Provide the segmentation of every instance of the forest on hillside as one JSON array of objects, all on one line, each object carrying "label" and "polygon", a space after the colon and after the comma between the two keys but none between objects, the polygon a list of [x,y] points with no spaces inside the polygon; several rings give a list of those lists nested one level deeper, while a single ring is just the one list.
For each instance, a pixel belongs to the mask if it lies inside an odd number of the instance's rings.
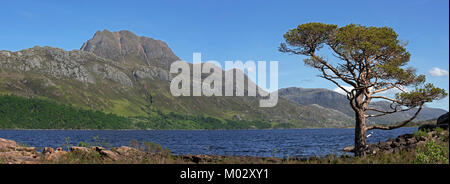
[{"label": "forest on hillside", "polygon": [[223,119],[201,115],[197,116],[184,115],[173,112],[166,112],[156,111],[152,112],[146,117],[125,117],[100,111],[96,111],[89,109],[84,109],[43,99],[27,98],[10,95],[2,95],[0,98],[0,129],[264,129],[271,128],[270,122],[256,120],[252,121]]}]

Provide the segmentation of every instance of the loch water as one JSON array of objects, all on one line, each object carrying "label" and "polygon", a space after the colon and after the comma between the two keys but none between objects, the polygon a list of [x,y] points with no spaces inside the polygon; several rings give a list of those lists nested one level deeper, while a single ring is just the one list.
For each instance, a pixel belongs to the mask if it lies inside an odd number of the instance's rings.
[{"label": "loch water", "polygon": [[[141,143],[145,141],[160,144],[163,148],[167,148],[174,154],[206,154],[223,155],[281,157],[299,157],[322,156],[329,154],[345,154],[341,151],[345,146],[353,145],[354,139],[354,129],[339,129],[327,128],[325,129],[297,129],[275,130],[0,130],[0,137],[13,140],[24,145],[40,148],[47,147],[65,147],[68,145],[77,145],[81,142],[96,144],[100,144],[107,147],[129,146],[134,139]],[[372,134],[366,139],[370,143],[377,143],[407,133],[412,133],[418,128],[412,127],[407,127],[387,131],[379,130],[369,131],[368,134]]]}]

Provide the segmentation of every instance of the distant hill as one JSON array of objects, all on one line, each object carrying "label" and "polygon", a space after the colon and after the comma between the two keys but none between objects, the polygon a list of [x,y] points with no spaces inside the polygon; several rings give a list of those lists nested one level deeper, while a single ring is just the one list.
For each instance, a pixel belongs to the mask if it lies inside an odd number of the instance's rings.
[{"label": "distant hill", "polygon": [[[305,105],[316,104],[321,106],[327,108],[333,109],[341,112],[345,114],[350,118],[354,118],[354,112],[349,103],[345,95],[326,89],[314,88],[303,88],[291,87],[289,88],[283,88],[278,91],[280,97],[284,98],[301,105]],[[396,113],[380,117],[369,119],[369,123],[386,124],[392,124],[409,118],[415,113],[415,109],[409,111]],[[434,119],[447,112],[442,109],[425,107],[421,111],[418,116],[415,120],[416,122],[425,120]],[[389,110],[389,103],[385,101],[377,101],[372,103],[373,106],[379,109]]]}]

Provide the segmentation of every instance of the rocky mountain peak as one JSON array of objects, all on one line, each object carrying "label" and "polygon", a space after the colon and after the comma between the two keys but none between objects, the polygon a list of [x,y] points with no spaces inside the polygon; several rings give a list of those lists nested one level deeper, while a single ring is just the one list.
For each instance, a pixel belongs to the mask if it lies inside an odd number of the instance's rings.
[{"label": "rocky mountain peak", "polygon": [[135,65],[156,66],[164,69],[168,69],[171,63],[180,59],[172,52],[172,51],[165,42],[142,36],[138,36],[130,31],[124,30],[116,32],[112,32],[108,30],[101,31],[97,31],[94,36],[82,45],[81,50],[93,53],[101,57],[129,65]]}]

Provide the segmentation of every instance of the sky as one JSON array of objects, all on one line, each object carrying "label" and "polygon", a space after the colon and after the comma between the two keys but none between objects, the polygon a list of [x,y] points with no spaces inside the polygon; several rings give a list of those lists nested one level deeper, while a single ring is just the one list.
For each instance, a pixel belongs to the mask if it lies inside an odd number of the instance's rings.
[{"label": "sky", "polygon": [[[190,1],[186,0],[124,1],[90,1],[86,0],[70,1],[1,0],[0,5],[0,50],[16,51],[37,45],[56,47],[68,50],[77,49],[97,31],[107,29],[111,31],[129,30],[140,36],[145,36],[164,41],[182,60],[191,61],[193,52],[202,52],[202,60],[215,60],[221,62],[232,60],[279,61],[279,87],[327,88],[333,90],[337,87],[332,83],[318,77],[318,71],[303,64],[304,56],[292,55],[278,52],[277,48],[282,41],[284,33],[300,24],[311,22],[319,22],[344,26],[352,23],[367,26],[391,26],[398,34],[400,39],[408,42],[407,49],[412,55],[409,65],[417,69],[417,73],[426,75],[428,81],[449,92],[449,0],[416,0],[394,1],[390,0],[368,1],[294,1],[272,0],[258,1],[254,0]],[[430,107],[449,109],[449,97],[429,104]]]}]

